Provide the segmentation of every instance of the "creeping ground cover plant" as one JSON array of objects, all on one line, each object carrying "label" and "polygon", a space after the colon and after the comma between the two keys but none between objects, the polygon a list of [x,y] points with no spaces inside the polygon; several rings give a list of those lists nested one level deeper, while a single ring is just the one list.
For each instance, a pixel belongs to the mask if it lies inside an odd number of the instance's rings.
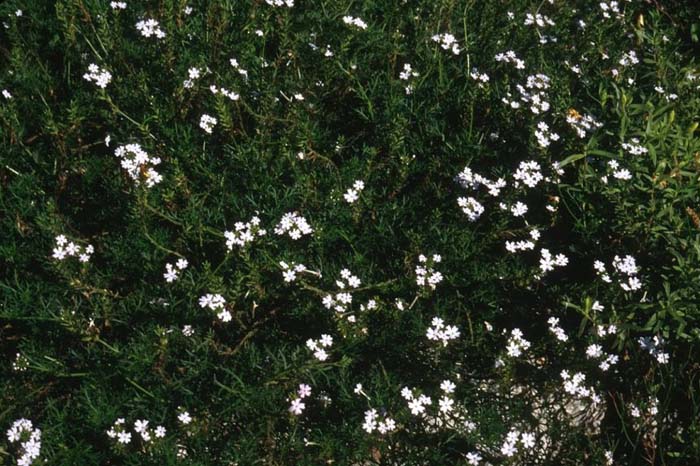
[{"label": "creeping ground cover plant", "polygon": [[221,0],[5,0],[0,9],[0,465],[606,465],[700,465],[700,9],[693,0]]}]

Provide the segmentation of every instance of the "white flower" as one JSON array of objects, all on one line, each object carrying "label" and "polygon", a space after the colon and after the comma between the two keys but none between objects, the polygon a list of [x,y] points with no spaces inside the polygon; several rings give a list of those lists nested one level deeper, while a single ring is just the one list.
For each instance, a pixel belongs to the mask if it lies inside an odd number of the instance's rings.
[{"label": "white flower", "polygon": [[421,414],[425,412],[425,408],[419,399],[414,399],[410,401],[409,400],[408,406],[411,411],[412,415],[417,415]]},{"label": "white flower", "polygon": [[560,267],[568,265],[568,258],[562,254],[557,254],[554,258],[548,249],[541,249],[540,268],[541,272],[545,273],[553,270],[556,265]]},{"label": "white flower", "polygon": [[548,147],[551,143],[560,139],[559,135],[550,131],[548,125],[544,122],[539,122],[537,126],[538,129],[534,132],[537,139],[539,145],[544,148]]},{"label": "white flower", "polygon": [[148,426],[149,422],[148,420],[136,420],[134,424],[134,430],[138,433],[142,433],[146,431]]},{"label": "white flower", "polygon": [[267,233],[265,229],[260,228],[260,219],[256,216],[246,223],[240,222],[236,222],[234,226],[235,230],[233,231],[227,231],[223,233],[226,239],[226,245],[229,251],[233,249],[234,245],[242,248],[253,241],[256,236],[263,236]]},{"label": "white flower", "polygon": [[300,384],[297,392],[298,396],[302,399],[309,396],[311,393],[311,388],[309,385],[305,384]]},{"label": "white flower", "polygon": [[218,120],[210,115],[203,114],[200,119],[199,125],[206,133],[211,134],[215,125],[217,124]]},{"label": "white flower", "polygon": [[455,36],[449,33],[444,33],[442,34],[437,34],[433,35],[431,39],[435,42],[439,43],[442,48],[446,50],[450,50],[455,55],[459,55],[461,52],[461,50]]},{"label": "white flower", "polygon": [[511,207],[511,212],[513,216],[517,217],[522,216],[528,211],[528,206],[523,203],[519,201],[515,203],[515,205]]},{"label": "white flower", "polygon": [[294,0],[265,0],[265,1],[268,5],[280,7],[283,6],[290,7],[290,8],[294,6]]},{"label": "white flower", "polygon": [[466,454],[467,462],[468,460],[469,465],[474,466],[478,466],[480,463],[482,459],[481,455],[480,455],[476,452],[470,452]]},{"label": "white flower", "polygon": [[438,317],[434,317],[432,321],[432,326],[427,329],[426,334],[427,338],[430,340],[442,341],[443,346],[447,346],[449,341],[456,339],[460,336],[460,332],[456,326],[445,326],[443,320]]},{"label": "white flower", "polygon": [[501,453],[506,456],[508,457],[512,457],[516,452],[517,454],[517,448],[516,448],[514,443],[506,442],[502,445],[501,449]]},{"label": "white flower", "polygon": [[97,65],[91,64],[88,68],[88,73],[83,74],[83,78],[88,81],[93,82],[99,87],[103,89],[111,82],[112,75],[107,71],[98,67]]},{"label": "white flower", "polygon": [[441,383],[440,388],[446,393],[453,393],[456,387],[454,383],[449,380],[445,380]]},{"label": "white flower", "polygon": [[508,51],[503,53],[499,53],[495,55],[495,60],[498,62],[502,62],[514,64],[516,69],[525,69],[525,61],[518,58],[515,52],[511,50]]},{"label": "white flower", "polygon": [[356,180],[353,185],[353,188],[348,189],[343,196],[346,202],[351,204],[355,202],[359,198],[359,194],[364,188],[364,182],[360,180]]},{"label": "white flower", "polygon": [[305,403],[304,403],[300,400],[302,399],[296,398],[291,403],[289,410],[291,412],[295,415],[299,415],[302,413],[305,408]]},{"label": "white flower", "polygon": [[457,201],[462,210],[467,216],[470,221],[475,221],[482,215],[485,210],[482,204],[472,197],[459,197]]},{"label": "white flower", "polygon": [[440,255],[434,255],[432,261],[428,262],[426,257],[422,253],[419,257],[419,263],[426,263],[426,265],[417,265],[415,269],[416,277],[416,282],[419,287],[426,287],[434,290],[437,284],[443,280],[442,274],[432,268],[432,264],[441,262],[439,261]]},{"label": "white flower", "polygon": [[348,25],[354,26],[360,29],[367,29],[367,25],[362,19],[351,16],[344,16],[343,18],[343,22]]},{"label": "white flower", "polygon": [[139,30],[142,36],[146,37],[150,37],[155,35],[155,37],[161,39],[165,37],[165,32],[160,29],[158,21],[151,19],[146,19],[139,21],[136,25],[137,30]]},{"label": "white flower", "polygon": [[313,228],[308,224],[307,220],[296,212],[291,212],[285,214],[273,231],[278,235],[282,235],[286,234],[295,240],[299,239],[303,235],[309,235],[313,233]]},{"label": "white flower", "polygon": [[183,411],[178,415],[178,419],[183,425],[187,425],[191,423],[193,419],[187,411]]},{"label": "white flower", "polygon": [[121,159],[121,167],[126,170],[129,176],[135,181],[136,185],[140,185],[144,178],[146,186],[150,188],[162,181],[162,177],[153,167],[160,164],[161,160],[157,157],[151,157],[143,150],[139,144],[129,144],[120,146],[115,149],[115,156]]},{"label": "white flower", "polygon": [[513,178],[517,181],[513,184],[517,187],[522,183],[531,188],[535,187],[538,183],[544,179],[544,177],[541,172],[541,166],[535,161],[526,161],[520,162],[519,167],[513,175]]},{"label": "white flower", "polygon": [[508,341],[506,348],[508,356],[513,357],[519,357],[523,351],[527,350],[532,345],[529,341],[523,338],[522,332],[517,328],[511,330],[511,335]]},{"label": "white flower", "polygon": [[586,354],[588,358],[598,358],[602,356],[603,352],[602,353],[602,348],[600,345],[596,344],[592,344],[587,347]]},{"label": "white flower", "polygon": [[166,271],[163,275],[166,281],[166,282],[170,283],[178,279],[178,275],[177,271],[170,263],[166,263]]},{"label": "white flower", "polygon": [[521,434],[521,442],[524,448],[528,449],[532,449],[535,445],[535,436],[531,433],[526,432]]},{"label": "white flower", "polygon": [[123,431],[124,432],[119,432],[117,435],[119,443],[126,444],[130,443],[132,437],[131,433]]},{"label": "white flower", "polygon": [[444,413],[448,413],[452,411],[453,410],[454,400],[445,396],[439,400],[440,411]]}]

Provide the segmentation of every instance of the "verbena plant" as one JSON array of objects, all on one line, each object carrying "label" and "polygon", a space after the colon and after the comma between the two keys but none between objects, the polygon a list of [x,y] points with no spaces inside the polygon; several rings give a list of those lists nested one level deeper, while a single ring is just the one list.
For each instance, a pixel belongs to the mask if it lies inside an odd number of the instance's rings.
[{"label": "verbena plant", "polygon": [[700,309],[700,143],[697,139],[700,79],[696,62],[700,18],[695,2],[614,1],[384,0],[365,1],[295,0],[185,1],[12,0],[0,3],[0,347],[2,354],[0,385],[0,464],[424,465],[479,464],[691,465],[700,461]]}]

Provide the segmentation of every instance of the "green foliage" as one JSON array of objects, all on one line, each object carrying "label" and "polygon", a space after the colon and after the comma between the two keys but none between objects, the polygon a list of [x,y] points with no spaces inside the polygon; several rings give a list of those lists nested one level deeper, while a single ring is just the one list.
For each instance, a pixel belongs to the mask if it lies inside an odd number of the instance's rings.
[{"label": "green foliage", "polygon": [[[98,0],[10,1],[0,4],[0,88],[12,93],[0,105],[0,430],[23,416],[43,430],[41,456],[49,464],[417,464],[467,464],[466,453],[477,451],[492,464],[605,464],[605,451],[613,451],[616,464],[687,465],[700,461],[699,343],[700,339],[700,143],[698,133],[700,71],[695,63],[699,18],[694,2],[620,2],[625,15],[604,19],[598,2],[463,0],[296,1],[294,7],[274,7],[257,0],[128,2],[124,11]],[[457,383],[454,399],[476,428],[430,428],[407,408],[403,386],[431,396],[436,413],[444,379]],[[586,383],[604,398],[601,419],[595,430],[569,420],[560,371],[587,373]],[[115,148],[132,142],[159,159],[163,181],[151,188],[133,183],[114,154]],[[617,255],[636,257],[643,289],[630,292],[595,275],[594,259],[609,265]],[[526,102],[517,111],[502,102],[520,98],[516,86],[538,72],[550,77],[549,111],[534,115]],[[321,303],[347,267],[363,281],[353,293],[354,323]],[[119,417],[167,427],[165,438],[122,445],[106,434]],[[522,451],[510,459],[499,452],[509,429],[533,430],[547,422],[536,441],[544,453]],[[509,186],[498,199],[462,186],[454,179],[466,166],[490,180],[507,179]],[[224,232],[258,214],[267,234],[228,252]],[[532,190],[513,188],[512,173],[526,160],[536,160],[551,179]],[[443,256],[436,268],[445,276],[435,290],[417,287],[415,272],[421,254]],[[295,211],[307,218],[315,233],[295,241],[272,230],[285,213]],[[88,262],[51,258],[57,235],[96,250]],[[425,337],[435,315],[460,329],[460,337],[444,345]],[[385,435],[362,430],[366,410],[395,418],[398,429]],[[197,302],[205,293],[221,293],[233,320],[224,323]],[[511,329],[520,328],[532,345],[524,359],[505,355]],[[585,354],[591,343],[600,343],[620,361],[606,372]],[[593,115],[603,126],[579,138],[566,119],[572,115]],[[545,274],[539,270],[540,249],[567,255],[570,264]],[[485,205],[485,213],[473,223],[461,212],[456,199],[474,195]],[[327,361],[317,361],[305,343],[326,333],[334,338]],[[534,250],[511,254],[504,242],[525,239],[533,227],[543,234]],[[637,339],[659,336],[670,362],[659,364]],[[146,16],[159,20],[165,38],[142,37],[134,25]],[[92,62],[112,73],[104,90],[82,78]],[[302,415],[291,415],[289,406],[302,382],[313,387]],[[522,25],[527,12],[547,14],[557,25],[541,29]],[[534,131],[541,120],[562,137],[544,149]],[[512,49],[528,64],[525,71],[494,60],[495,55]],[[454,34],[463,52],[444,51],[431,37],[446,32]],[[283,281],[281,261],[308,266],[293,284]],[[15,464],[18,445],[0,438],[0,464]],[[180,258],[190,262],[175,282],[166,283],[163,272]],[[570,339],[561,343],[548,331],[548,318],[556,316]],[[528,204],[527,222],[498,207],[518,201]],[[365,183],[358,200],[350,205],[342,196],[359,179]],[[218,119],[211,136],[198,126],[203,113]],[[622,145],[635,139],[649,152],[633,156]],[[613,177],[610,160],[631,172],[629,181]],[[618,60],[634,49],[641,63],[625,68]],[[210,91],[210,84],[241,94],[238,101]],[[366,31],[343,23],[346,14],[364,19]],[[597,326],[617,325],[615,336],[600,338]],[[469,75],[474,67],[490,76],[483,86]],[[183,85],[192,66],[201,70],[191,87]],[[407,62],[418,74],[407,80],[398,79]],[[187,426],[177,419],[184,409],[194,418]],[[358,308],[373,298],[376,309]],[[565,171],[556,183],[555,163]],[[247,76],[230,65],[234,57]]]}]

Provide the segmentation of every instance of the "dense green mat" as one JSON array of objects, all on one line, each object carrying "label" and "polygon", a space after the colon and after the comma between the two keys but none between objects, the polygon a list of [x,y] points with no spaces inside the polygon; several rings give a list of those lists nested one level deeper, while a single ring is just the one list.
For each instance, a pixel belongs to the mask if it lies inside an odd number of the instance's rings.
[{"label": "dense green mat", "polygon": [[205,1],[7,0],[0,9],[0,464],[93,465],[680,465],[700,464],[700,72],[700,10],[695,1],[431,0],[273,0]]}]

